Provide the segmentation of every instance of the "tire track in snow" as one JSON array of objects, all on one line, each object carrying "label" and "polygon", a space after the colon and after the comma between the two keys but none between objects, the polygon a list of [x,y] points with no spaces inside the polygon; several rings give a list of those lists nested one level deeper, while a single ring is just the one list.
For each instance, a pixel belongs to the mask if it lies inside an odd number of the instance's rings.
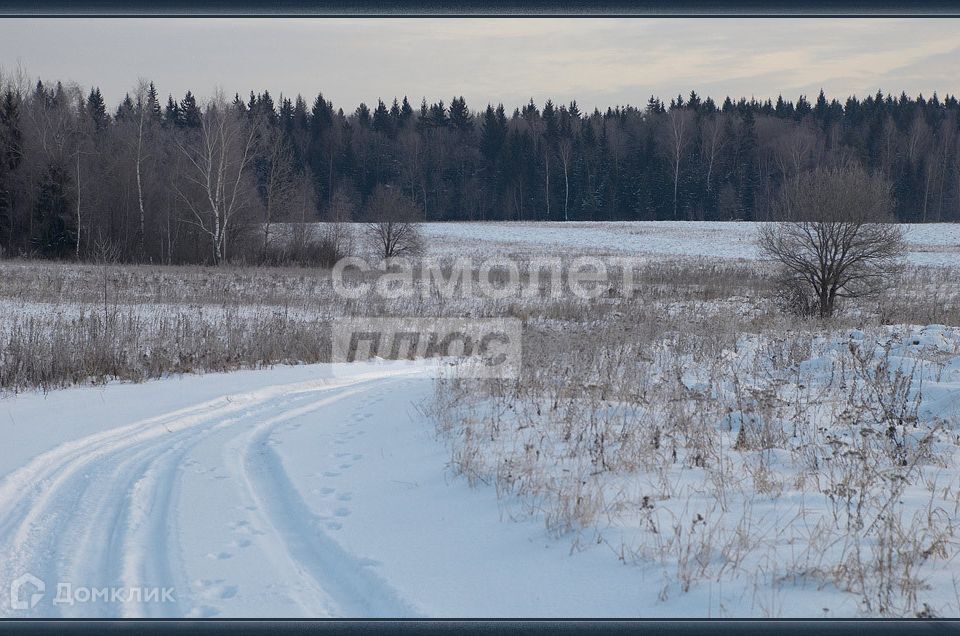
[{"label": "tire track in snow", "polygon": [[[253,510],[258,511],[261,522],[273,530],[271,536],[281,538],[283,551],[280,555],[274,550],[274,557],[284,561],[290,571],[313,583],[308,589],[318,590],[335,604],[335,617],[415,617],[419,614],[391,587],[371,569],[375,562],[353,555],[345,550],[322,529],[323,523],[308,507],[287,475],[280,459],[269,443],[271,434],[283,423],[332,403],[370,389],[370,384],[302,408],[296,412],[265,421],[242,438],[242,449],[237,455],[241,460],[231,468],[244,480]],[[301,603],[314,616],[321,612],[330,615],[330,608],[317,608],[313,602],[316,596],[308,591]]]},{"label": "tire track in snow", "polygon": [[[38,485],[39,495],[32,492],[11,508],[26,511],[18,518],[12,516],[4,520],[8,531],[0,535],[0,548],[6,556],[2,569],[8,581],[27,571],[46,581],[69,582],[88,587],[118,586],[125,533],[134,484],[159,459],[221,427],[233,425],[246,418],[256,417],[272,407],[279,396],[270,395],[266,399],[245,404],[246,412],[240,416],[224,417],[211,416],[201,421],[191,420],[191,427],[178,427],[176,421],[163,424],[170,433],[164,436],[132,436],[107,451],[102,448],[70,458],[61,465],[57,474]],[[82,607],[84,615],[94,611],[103,615],[116,616],[119,609],[91,606]],[[158,558],[169,557],[156,550]],[[152,583],[143,579],[137,586]],[[70,609],[69,605],[54,610]]]},{"label": "tire track in snow", "polygon": [[[99,586],[163,583],[139,577],[168,579],[171,553],[165,539],[167,514],[173,505],[170,494],[183,458],[190,448],[212,432],[256,418],[296,397],[311,399],[311,395],[411,373],[407,371],[358,375],[338,381],[320,380],[273,386],[247,393],[222,397],[68,442],[42,454],[0,481],[0,554],[4,554],[0,580],[10,581],[27,571],[56,582],[65,570],[88,578],[76,584]],[[273,416],[254,431],[320,408],[334,399],[336,395]],[[110,615],[137,614],[143,607],[100,607]],[[288,505],[297,496],[288,481],[278,483],[288,494],[277,493]],[[341,551],[334,563],[356,565]],[[340,589],[331,594],[342,606],[347,605]],[[0,613],[12,613],[5,593]],[[375,583],[354,588],[360,592],[377,590]],[[287,510],[309,515],[305,507]],[[321,546],[337,548],[328,538]],[[288,535],[282,536],[284,545],[290,546]],[[316,574],[312,560],[307,569]],[[392,598],[389,592],[374,597]]]}]

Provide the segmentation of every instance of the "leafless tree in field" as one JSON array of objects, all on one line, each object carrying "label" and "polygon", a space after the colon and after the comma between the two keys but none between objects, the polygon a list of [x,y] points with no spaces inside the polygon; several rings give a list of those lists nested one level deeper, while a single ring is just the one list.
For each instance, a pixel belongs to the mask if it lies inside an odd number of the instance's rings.
[{"label": "leafless tree in field", "polygon": [[890,184],[879,176],[870,174],[856,164],[839,168],[821,169],[803,175],[796,181],[785,186],[780,209],[781,221],[761,226],[758,242],[762,253],[779,265],[781,290],[807,300],[800,309],[808,313],[817,313],[821,318],[833,316],[837,299],[870,296],[891,285],[893,276],[900,270],[905,252],[903,230],[893,222]]},{"label": "leafless tree in field", "polygon": [[222,263],[226,258],[227,236],[238,216],[254,198],[248,183],[248,169],[253,159],[256,136],[256,122],[245,121],[225,100],[222,93],[218,91],[203,113],[199,134],[185,142],[179,142],[179,148],[189,167],[185,178],[194,188],[178,188],[178,193],[193,215],[191,223],[210,239],[214,263]]},{"label": "leafless tree in field", "polygon": [[403,195],[398,188],[387,186],[378,186],[367,205],[366,215],[369,220],[364,231],[364,238],[369,247],[383,258],[417,255],[422,251],[422,239],[418,223],[422,217],[421,211],[413,201]]}]

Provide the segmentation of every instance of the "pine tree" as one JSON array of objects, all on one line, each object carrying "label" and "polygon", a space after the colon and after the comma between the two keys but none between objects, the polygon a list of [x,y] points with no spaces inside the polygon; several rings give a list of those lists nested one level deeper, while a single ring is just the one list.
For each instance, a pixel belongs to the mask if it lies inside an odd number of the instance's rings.
[{"label": "pine tree", "polygon": [[185,95],[184,99],[180,102],[178,114],[178,122],[181,127],[188,128],[199,128],[202,120],[202,115],[194,97],[192,93],[188,90]]},{"label": "pine tree", "polygon": [[99,88],[93,88],[87,99],[86,108],[87,114],[94,125],[97,131],[102,130],[108,124],[108,116],[106,112],[106,106]]},{"label": "pine tree", "polygon": [[169,95],[167,104],[164,113],[164,124],[171,126],[180,126],[180,113],[178,104],[173,100],[172,95]]},{"label": "pine tree", "polygon": [[388,109],[382,100],[378,99],[378,103],[376,108],[373,113],[372,124],[372,128],[376,131],[388,136],[392,135],[392,128],[390,115]]},{"label": "pine tree", "polygon": [[162,109],[158,98],[158,94],[153,82],[150,82],[148,87],[147,96],[147,101],[146,105],[149,115],[154,118],[155,121],[160,121],[162,118]]},{"label": "pine tree", "polygon": [[293,128],[293,121],[294,109],[292,101],[288,98],[283,98],[281,95],[281,104],[279,112],[279,124],[286,134],[289,134]]},{"label": "pine tree", "polygon": [[[124,99],[118,107],[114,118],[118,121],[122,121],[123,119],[132,117],[135,109],[135,105],[129,93],[127,93]],[[137,104],[136,109],[142,108],[142,104]]]},{"label": "pine tree", "polygon": [[269,92],[265,90],[257,99],[257,106],[256,115],[263,117],[267,124],[272,127],[277,125],[278,120],[274,102]]},{"label": "pine tree", "polygon": [[307,112],[306,103],[303,97],[298,94],[294,103],[293,120],[295,129],[302,130],[307,130],[309,126],[309,116]]},{"label": "pine tree", "polygon": [[325,129],[331,125],[333,118],[332,107],[330,103],[324,100],[321,92],[315,99],[311,111],[311,128],[315,133]]},{"label": "pine tree", "polygon": [[429,122],[432,127],[440,128],[446,126],[448,122],[447,117],[447,111],[443,101],[440,100],[436,103],[431,105],[429,111]]},{"label": "pine tree", "polygon": [[410,104],[406,96],[404,96],[401,105],[401,119],[403,124],[406,125],[412,118],[414,114],[414,110]]},{"label": "pine tree", "polygon": [[6,244],[8,252],[12,253],[17,231],[14,215],[14,190],[10,181],[12,175],[17,171],[23,158],[22,137],[20,126],[20,102],[9,87],[5,90],[0,108],[0,245]]},{"label": "pine tree", "polygon": [[370,108],[364,103],[362,101],[355,111],[355,115],[360,126],[365,128],[370,126],[371,120]]},{"label": "pine tree", "polygon": [[453,98],[449,108],[449,120],[451,127],[461,132],[467,132],[472,130],[473,126],[472,116],[463,97],[461,96],[458,98]]},{"label": "pine tree", "polygon": [[813,114],[815,119],[822,127],[825,120],[826,120],[828,109],[827,101],[823,90],[821,88],[813,110]]},{"label": "pine tree", "polygon": [[645,112],[649,115],[661,114],[665,112],[664,106],[659,99],[654,96],[651,96],[647,104]]}]

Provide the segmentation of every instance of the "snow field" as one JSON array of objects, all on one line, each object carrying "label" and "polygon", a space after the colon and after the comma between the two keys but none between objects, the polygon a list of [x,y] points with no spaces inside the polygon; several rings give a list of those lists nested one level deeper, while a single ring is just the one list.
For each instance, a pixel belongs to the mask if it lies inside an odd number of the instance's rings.
[{"label": "snow field", "polygon": [[[0,616],[958,616],[955,570],[960,477],[954,467],[960,438],[960,348],[956,226],[908,226],[912,265],[896,289],[876,302],[850,306],[830,325],[784,317],[773,303],[752,249],[753,224],[644,223],[512,224],[426,224],[431,257],[514,255],[654,254],[634,299],[442,298],[422,289],[413,298],[344,300],[332,295],[328,273],[297,269],[96,267],[0,262],[0,436],[0,587],[28,571],[48,585],[37,607],[16,611],[2,589]],[[520,382],[454,383],[434,380],[433,368],[371,363],[343,369],[324,364],[264,368],[276,363],[323,361],[329,320],[344,315],[515,317],[524,321],[524,375]],[[98,589],[171,586],[177,601],[54,604],[57,582]],[[35,393],[90,380],[107,384]]]}]

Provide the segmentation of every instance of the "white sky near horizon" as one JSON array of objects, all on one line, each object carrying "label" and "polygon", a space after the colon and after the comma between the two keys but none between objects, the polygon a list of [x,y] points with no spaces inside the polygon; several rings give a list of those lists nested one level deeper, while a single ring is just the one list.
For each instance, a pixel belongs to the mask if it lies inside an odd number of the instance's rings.
[{"label": "white sky near horizon", "polygon": [[642,106],[652,94],[666,100],[692,90],[720,101],[726,96],[794,99],[802,93],[814,100],[821,87],[829,97],[864,96],[878,91],[930,95],[960,94],[960,20],[895,18],[527,18],[0,18],[0,66],[6,79],[21,69],[33,80],[76,82],[85,89],[97,84],[112,107],[143,77],[154,81],[164,100],[169,92],[178,100],[188,88],[203,99],[219,88],[229,95],[267,89],[273,96],[302,94],[310,103],[319,90],[338,107],[351,112],[362,100],[370,105],[408,95],[412,104],[463,95],[474,110],[502,101],[509,111],[533,98],[540,105],[549,97],[559,104],[576,99],[583,110],[629,103]]}]

